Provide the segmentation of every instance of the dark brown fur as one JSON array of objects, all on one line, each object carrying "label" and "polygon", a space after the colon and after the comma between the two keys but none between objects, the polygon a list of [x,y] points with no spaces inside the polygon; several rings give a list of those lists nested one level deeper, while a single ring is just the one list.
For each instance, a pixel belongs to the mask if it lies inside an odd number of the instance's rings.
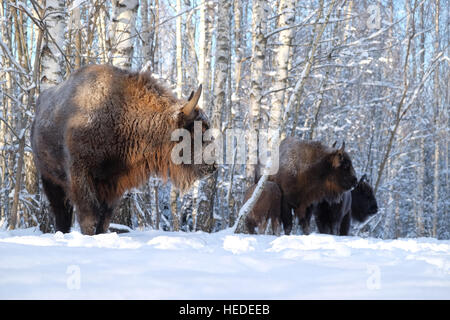
[{"label": "dark brown fur", "polygon": [[320,233],[324,233],[338,235],[349,235],[352,219],[363,222],[371,215],[376,214],[378,210],[377,203],[372,188],[365,180],[365,174],[360,180],[355,188],[350,192],[344,192],[342,200],[338,203],[329,203],[325,200],[318,204],[310,206],[307,210],[312,210]]},{"label": "dark brown fur", "polygon": [[[258,227],[258,233],[262,234],[265,232],[269,218],[271,222],[273,234],[279,235],[279,229],[281,222],[280,218],[281,202],[281,192],[277,184],[270,181],[266,181],[262,192],[252,211],[250,211],[245,220],[247,229],[251,235],[256,233],[255,228]],[[256,186],[256,184],[247,190],[244,200],[244,203],[251,197]]]},{"label": "dark brown fur", "polygon": [[282,206],[281,217],[284,229],[286,234],[290,234],[292,226],[292,217],[291,210],[295,209],[295,214],[299,219],[305,233],[309,233],[309,220],[307,209],[311,204],[319,202],[326,199],[331,202],[340,201],[341,194],[349,190],[356,185],[357,181],[350,157],[344,150],[344,146],[339,149],[329,148],[323,145],[319,142],[302,140],[295,137],[288,137],[281,142],[280,147],[280,153],[279,170],[277,174],[271,176],[270,180],[276,182],[282,191]]},{"label": "dark brown fur", "polygon": [[342,201],[331,203],[325,200],[317,204],[314,204],[308,208],[314,214],[316,223],[320,233],[336,235],[348,235],[351,222],[351,206],[352,200],[351,191],[343,192]]},{"label": "dark brown fur", "polygon": [[70,231],[73,204],[77,207],[77,214],[81,229],[84,234],[102,233],[107,230],[111,216],[125,190],[140,186],[152,175],[171,179],[174,184],[182,189],[186,189],[197,179],[214,170],[213,165],[200,164],[196,165],[185,164],[175,165],[171,160],[171,151],[176,142],[170,141],[172,130],[179,128],[192,128],[193,120],[202,120],[204,126],[208,127],[208,123],[202,111],[197,108],[186,114],[187,101],[177,99],[171,92],[161,85],[147,73],[135,73],[104,65],[92,65],[81,68],[73,73],[66,81],[41,93],[36,106],[36,114],[32,127],[32,146],[36,165],[42,178],[44,189],[55,215],[57,230],[65,232]]},{"label": "dark brown fur", "polygon": [[360,222],[366,221],[368,217],[377,213],[378,209],[377,202],[372,188],[369,183],[365,181],[365,174],[360,180],[357,186],[351,191],[352,197],[352,206],[351,210],[352,214],[352,218]]}]

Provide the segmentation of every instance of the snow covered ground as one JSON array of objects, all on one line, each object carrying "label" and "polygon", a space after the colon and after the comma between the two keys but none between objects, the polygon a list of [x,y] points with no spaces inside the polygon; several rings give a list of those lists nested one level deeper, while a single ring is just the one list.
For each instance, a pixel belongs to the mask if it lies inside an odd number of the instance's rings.
[{"label": "snow covered ground", "polygon": [[450,241],[440,241],[428,238],[391,240],[367,239],[352,237],[339,237],[315,234],[307,236],[266,236],[236,235],[227,230],[214,234],[153,231],[135,231],[123,234],[112,233],[94,236],[86,236],[74,231],[69,234],[42,234],[32,229],[0,232],[0,299],[114,299],[118,298],[133,299],[413,299],[450,299]]}]

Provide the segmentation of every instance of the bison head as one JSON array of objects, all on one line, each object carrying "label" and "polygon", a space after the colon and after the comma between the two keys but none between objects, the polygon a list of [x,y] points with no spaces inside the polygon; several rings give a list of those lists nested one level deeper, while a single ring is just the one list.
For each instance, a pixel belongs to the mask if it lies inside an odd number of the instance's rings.
[{"label": "bison head", "polygon": [[[199,179],[214,172],[217,168],[215,161],[209,161],[204,156],[204,150],[211,142],[204,139],[203,135],[210,127],[209,121],[204,111],[197,106],[202,90],[201,84],[196,92],[193,91],[188,99],[181,102],[176,115],[178,124],[176,132],[172,134],[172,141],[178,141],[174,147],[171,154],[173,163],[180,166],[184,169],[184,175],[188,175],[191,180]],[[183,140],[179,141],[180,138]]]},{"label": "bison head", "polygon": [[330,153],[327,158],[328,164],[331,170],[328,178],[342,193],[349,190],[356,186],[357,182],[358,182],[355,171],[353,167],[352,162],[349,156],[345,151],[345,141],[341,147],[341,148]]},{"label": "bison head", "polygon": [[352,191],[352,217],[360,222],[364,222],[368,217],[377,213],[378,209],[377,202],[372,188],[369,183],[365,181],[366,179],[366,175],[363,175],[357,185]]}]

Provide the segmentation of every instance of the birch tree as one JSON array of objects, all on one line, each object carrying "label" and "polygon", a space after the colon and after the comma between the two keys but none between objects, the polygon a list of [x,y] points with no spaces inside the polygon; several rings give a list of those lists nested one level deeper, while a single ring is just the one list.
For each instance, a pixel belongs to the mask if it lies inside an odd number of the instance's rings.
[{"label": "birch tree", "polygon": [[[214,1],[207,1],[200,7],[200,16],[199,55],[198,82],[203,85],[203,90],[198,105],[212,115],[211,122],[213,127],[217,128],[221,117],[215,113],[215,109],[210,107],[208,103],[209,99],[210,75],[210,68],[211,58],[210,60],[212,38],[211,40],[211,30],[214,19]],[[214,218],[213,214],[214,202],[214,198],[216,190],[216,181],[217,171],[213,176],[195,183],[194,187],[193,195],[196,199],[193,210],[194,226],[194,230],[198,229],[201,230],[211,232],[214,225]],[[219,16],[224,7],[229,9],[228,1],[219,4]]]},{"label": "birch tree", "polygon": [[139,0],[113,0],[113,13],[111,23],[110,36],[111,60],[112,64],[120,67],[127,68],[131,68],[134,46],[135,24],[136,16],[139,4]]},{"label": "birch tree", "polygon": [[[251,133],[258,133],[261,126],[261,104],[263,88],[264,63],[265,59],[267,21],[268,13],[267,2],[263,0],[254,0],[252,11],[252,47],[251,66],[250,70],[251,76],[251,85],[249,101],[249,128]],[[259,141],[257,135],[251,134],[248,138],[248,143],[249,149],[246,166],[247,187],[249,187],[255,182],[256,174],[256,168],[258,161],[259,152],[258,147]]]},{"label": "birch tree", "polygon": [[[274,96],[271,102],[269,129],[274,132],[279,128],[285,99],[286,91],[288,84],[288,68],[290,57],[290,47],[294,30],[293,25],[295,22],[295,7],[296,1],[292,0],[280,0],[278,11],[279,19],[277,28],[283,30],[279,32],[278,40],[279,45],[276,49],[276,53],[274,59],[274,66],[277,71],[274,78],[274,84],[273,86]],[[273,147],[270,142],[269,147],[271,151]]]},{"label": "birch tree", "polygon": [[41,52],[41,74],[40,81],[42,91],[61,82],[62,80],[62,68],[63,54],[64,38],[66,26],[66,0],[47,0],[46,2],[45,17],[46,33],[44,37],[44,43]]}]

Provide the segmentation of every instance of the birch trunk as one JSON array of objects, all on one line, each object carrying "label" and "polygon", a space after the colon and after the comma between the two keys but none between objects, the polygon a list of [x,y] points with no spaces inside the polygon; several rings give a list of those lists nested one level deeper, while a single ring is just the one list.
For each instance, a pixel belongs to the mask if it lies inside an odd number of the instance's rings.
[{"label": "birch trunk", "polygon": [[[204,90],[200,98],[199,107],[202,105],[205,110],[209,111],[212,127],[220,129],[220,114],[216,113],[217,104],[215,103],[211,109],[207,103],[209,99],[210,75],[210,64],[211,44],[212,40],[211,33],[212,23],[214,20],[214,1],[207,1],[201,9],[200,34],[200,40],[199,70],[198,81],[203,84]],[[193,209],[194,225],[194,230],[200,230],[208,232],[212,232],[214,225],[214,217],[213,213],[215,193],[216,193],[217,171],[214,174],[206,179],[199,181],[195,199],[196,204]],[[224,10],[229,16],[229,4],[226,0],[219,4],[219,16],[218,23],[227,23],[229,17],[224,17]],[[221,57],[216,56],[216,66],[221,63]],[[224,30],[218,30],[217,38],[218,40],[224,36],[219,33]],[[227,21],[220,21],[222,17]],[[226,77],[223,86],[226,86]]]},{"label": "birch trunk", "polygon": [[[196,25],[193,21],[193,16],[196,10],[192,10],[187,13],[185,21],[185,31],[184,36],[186,40],[184,45],[185,47],[184,54],[185,60],[185,64],[184,85],[188,88],[194,88],[197,83],[197,63],[196,48],[195,50],[196,44],[195,38],[196,30]],[[184,4],[186,8],[193,8],[193,5],[190,0],[184,0]]]},{"label": "birch trunk", "polygon": [[135,25],[136,15],[139,4],[138,0],[113,0],[113,13],[110,32],[112,63],[113,65],[124,68],[131,68],[132,62],[135,31]]},{"label": "birch trunk", "polygon": [[221,118],[224,110],[226,110],[226,95],[227,83],[230,55],[230,35],[229,31],[230,25],[230,11],[231,3],[228,1],[224,1],[218,6],[217,35],[216,39],[215,68],[214,93],[213,105],[212,103],[211,121],[212,127],[221,130]]},{"label": "birch trunk", "polygon": [[146,65],[149,60],[151,51],[151,36],[150,29],[151,27],[149,23],[149,0],[141,0],[140,2],[141,22],[142,28],[140,36],[142,43],[142,47],[141,51],[142,57],[142,65]]},{"label": "birch trunk", "polygon": [[[425,169],[427,166],[425,156],[425,150],[426,146],[424,137],[419,138],[419,143],[418,162],[419,162],[417,171],[418,177],[417,190],[419,202],[417,207],[416,224],[416,231],[418,236],[424,236],[424,225],[423,221],[424,213],[424,202],[425,190],[424,186],[426,177],[425,176]],[[425,42],[425,33],[420,34],[420,44],[419,48],[420,52],[419,67],[419,77],[423,78],[425,71],[425,55],[426,51]],[[420,26],[423,31],[425,26],[424,19],[424,7],[422,4],[420,12]],[[426,113],[425,103],[421,103],[420,108],[422,114]]]},{"label": "birch trunk", "polygon": [[199,84],[203,84],[203,90],[198,103],[199,107],[205,110],[208,110],[206,104],[208,100],[209,89],[210,83],[209,68],[210,64],[211,42],[211,34],[210,32],[214,15],[214,1],[203,1],[200,10],[199,36],[198,45],[199,49],[198,60],[198,75],[197,79]]},{"label": "birch trunk", "polygon": [[[181,99],[183,90],[183,80],[182,57],[183,50],[182,43],[182,14],[181,16],[182,7],[181,0],[177,0],[176,7],[177,12],[178,16],[176,19],[176,72],[177,76],[176,81],[176,93],[178,98]],[[172,185],[170,193],[170,205],[172,216],[173,231],[179,231],[181,222],[177,206],[178,201],[179,193],[175,186]]]},{"label": "birch trunk", "polygon": [[[439,197],[440,179],[439,160],[440,162],[440,94],[439,69],[438,65],[434,71],[434,132],[434,181],[433,204],[432,232],[432,236],[437,237],[437,222],[439,213],[438,210]],[[434,48],[435,56],[439,53],[439,18],[440,0],[435,0],[435,35]]]},{"label": "birch trunk", "polygon": [[256,169],[259,161],[258,138],[259,131],[261,124],[261,103],[263,87],[263,82],[264,64],[266,49],[266,39],[265,35],[267,27],[267,21],[268,11],[266,1],[262,0],[253,0],[252,23],[252,52],[250,72],[251,74],[251,84],[249,106],[249,123],[250,135],[248,138],[248,144],[249,148],[246,166],[246,170],[247,188],[254,184],[256,179]]},{"label": "birch trunk", "polygon": [[63,62],[62,50],[64,43],[64,37],[66,26],[65,10],[66,0],[46,0],[45,19],[46,31],[44,44],[41,50],[41,73],[40,82],[41,90],[44,90],[61,82],[62,80],[62,60]]},{"label": "birch trunk", "polygon": [[235,125],[234,121],[242,123],[243,122],[241,109],[240,108],[240,92],[242,76],[241,75],[244,53],[244,49],[242,45],[243,32],[242,27],[243,23],[242,18],[242,5],[241,0],[234,0],[233,7],[234,31],[234,78],[235,84],[234,90],[232,94],[231,101],[232,103],[230,107],[230,124]]},{"label": "birch trunk", "polygon": [[177,8],[176,6],[178,16],[176,19],[176,62],[177,78],[176,93],[179,99],[183,98],[182,97],[183,82],[182,61],[182,54],[183,50],[182,43],[182,15],[180,14],[182,9],[181,0],[177,0]]},{"label": "birch trunk", "polygon": [[108,62],[108,58],[107,51],[108,53],[107,39],[106,14],[106,10],[105,5],[101,5],[99,13],[99,18],[97,21],[97,27],[99,31],[99,43],[101,51],[101,63],[106,63]]},{"label": "birch trunk", "polygon": [[[274,59],[274,65],[276,72],[273,88],[275,92],[270,111],[269,130],[276,130],[279,128],[286,94],[286,88],[288,84],[288,68],[290,57],[290,47],[294,30],[291,26],[295,23],[295,8],[296,0],[281,0],[278,8],[279,20],[277,28],[287,28],[280,32],[278,41],[279,43]],[[269,143],[269,150],[273,150],[272,140]]]}]

